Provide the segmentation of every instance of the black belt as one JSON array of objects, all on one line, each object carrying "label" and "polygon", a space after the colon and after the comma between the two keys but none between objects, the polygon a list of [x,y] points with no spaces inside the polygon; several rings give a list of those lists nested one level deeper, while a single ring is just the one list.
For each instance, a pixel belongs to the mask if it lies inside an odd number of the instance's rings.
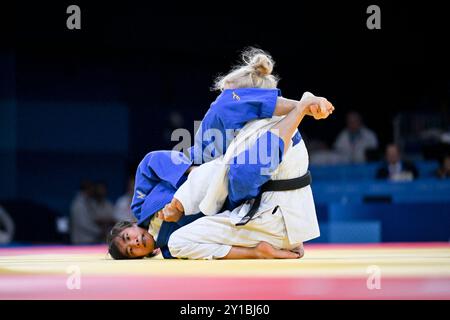
[{"label": "black belt", "polygon": [[297,178],[281,180],[270,180],[261,186],[261,191],[255,199],[249,211],[235,226],[241,226],[247,224],[252,218],[257,211],[260,205],[261,201],[262,193],[269,191],[286,191],[304,188],[312,183],[312,178],[309,170],[305,175]]}]

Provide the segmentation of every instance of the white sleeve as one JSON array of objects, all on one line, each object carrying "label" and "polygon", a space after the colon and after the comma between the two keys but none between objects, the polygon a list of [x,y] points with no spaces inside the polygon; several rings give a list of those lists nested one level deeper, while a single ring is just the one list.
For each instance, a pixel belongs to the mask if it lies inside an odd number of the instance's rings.
[{"label": "white sleeve", "polygon": [[214,176],[217,174],[218,163],[217,159],[204,164],[203,164],[197,168],[193,169],[188,176],[188,178],[175,193],[174,197],[180,201],[184,208],[184,215],[191,215],[201,212],[199,205],[207,193]]}]

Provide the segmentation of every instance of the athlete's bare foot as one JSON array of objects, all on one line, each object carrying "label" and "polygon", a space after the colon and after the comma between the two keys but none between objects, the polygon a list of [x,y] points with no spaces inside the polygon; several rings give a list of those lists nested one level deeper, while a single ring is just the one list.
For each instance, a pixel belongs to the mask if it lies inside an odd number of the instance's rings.
[{"label": "athlete's bare foot", "polygon": [[301,258],[304,256],[304,248],[302,243],[301,245],[300,245],[297,247],[291,250],[291,251],[296,253],[300,256],[298,257]]},{"label": "athlete's bare foot", "polygon": [[301,257],[298,253],[286,250],[274,248],[271,244],[268,243],[263,241],[264,242],[260,242],[255,248],[255,251],[259,259],[297,259]]}]

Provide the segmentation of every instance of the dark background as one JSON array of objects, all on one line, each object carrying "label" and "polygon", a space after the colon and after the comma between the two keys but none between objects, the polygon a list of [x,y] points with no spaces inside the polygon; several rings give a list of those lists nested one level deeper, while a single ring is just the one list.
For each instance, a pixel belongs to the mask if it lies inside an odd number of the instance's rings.
[{"label": "dark background", "polygon": [[190,6],[172,2],[165,6],[158,4],[122,4],[79,2],[82,13],[82,30],[68,30],[65,26],[67,5],[73,2],[68,2],[44,6],[40,3],[18,9],[14,42],[15,78],[15,95],[18,101],[52,101],[56,103],[123,103],[128,109],[130,117],[129,155],[139,158],[150,149],[170,147],[163,135],[168,113],[178,110],[190,125],[194,119],[200,120],[216,94],[209,89],[215,76],[228,71],[232,63],[237,61],[239,52],[246,46],[257,46],[269,51],[277,62],[275,72],[281,76],[280,88],[286,97],[298,98],[305,89],[327,97],[337,105],[336,121],[320,124],[308,122],[303,130],[313,136],[321,132],[330,143],[340,129],[345,111],[355,109],[363,112],[368,125],[378,132],[382,141],[391,140],[391,132],[384,130],[387,121],[400,111],[440,109],[449,99],[448,56],[445,13],[440,6],[407,4],[382,4],[382,30],[370,30],[366,28],[367,4],[291,3],[277,3],[261,2],[244,6],[238,2]]},{"label": "dark background", "polygon": [[[257,46],[271,53],[276,62],[275,71],[281,78],[279,86],[285,97],[299,99],[305,89],[326,97],[335,104],[334,120],[321,122],[305,121],[300,129],[307,142],[309,138],[320,138],[331,144],[343,126],[346,112],[353,109],[361,112],[368,127],[377,132],[381,146],[393,140],[392,121],[396,115],[404,113],[430,113],[449,120],[450,83],[449,78],[448,19],[443,6],[435,4],[364,2],[357,4],[297,1],[287,2],[276,1],[247,3],[235,1],[198,3],[160,2],[99,2],[77,1],[15,3],[13,22],[4,28],[0,52],[1,166],[0,199],[27,198],[43,203],[65,215],[81,179],[92,178],[107,181],[110,199],[115,199],[124,191],[127,176],[134,173],[136,163],[150,150],[171,148],[170,134],[176,127],[185,127],[193,132],[193,120],[201,120],[217,93],[210,90],[214,79],[218,74],[227,72],[238,59],[242,49],[248,46]],[[67,30],[66,25],[66,7],[75,3],[81,7],[81,30]],[[366,26],[367,6],[375,3],[381,7],[381,30],[369,30]]]}]

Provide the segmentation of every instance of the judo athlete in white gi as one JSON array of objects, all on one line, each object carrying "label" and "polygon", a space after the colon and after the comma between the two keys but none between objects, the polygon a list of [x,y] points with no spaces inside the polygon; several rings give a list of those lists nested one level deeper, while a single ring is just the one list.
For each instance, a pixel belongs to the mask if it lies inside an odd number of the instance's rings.
[{"label": "judo athlete in white gi", "polygon": [[[255,258],[300,258],[303,254],[303,243],[320,235],[311,189],[309,185],[298,189],[286,191],[269,191],[262,193],[259,207],[249,221],[244,221],[254,202],[249,201],[232,210],[219,213],[227,198],[231,201],[241,202],[240,194],[256,197],[261,191],[262,186],[269,180],[283,180],[306,176],[308,167],[308,155],[303,139],[293,146],[292,138],[298,126],[306,114],[316,114],[315,119],[325,119],[335,108],[325,99],[306,95],[287,116],[253,121],[244,126],[228,148],[224,155],[194,170],[183,185],[175,192],[174,201],[157,214],[166,221],[175,221],[181,217],[180,212],[189,215],[201,212],[207,215],[179,229],[172,234],[167,245],[173,257],[192,259],[232,259]],[[264,163],[261,159],[261,151],[272,161]],[[258,160],[252,163],[251,158]]]}]

